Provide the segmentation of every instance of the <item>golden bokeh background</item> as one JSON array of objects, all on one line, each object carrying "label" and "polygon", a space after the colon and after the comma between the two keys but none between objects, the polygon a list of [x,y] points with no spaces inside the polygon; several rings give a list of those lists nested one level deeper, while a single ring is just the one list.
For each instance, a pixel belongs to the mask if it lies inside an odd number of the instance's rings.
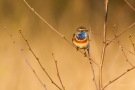
[{"label": "golden bokeh background", "polygon": [[[89,60],[86,58],[57,34],[50,28],[31,11],[22,0],[14,1],[16,0],[0,0],[0,43],[0,90],[44,90],[44,89],[39,82],[30,68],[27,64],[21,52],[12,42],[13,42],[9,35],[4,31],[4,27],[7,27],[7,29],[13,36],[15,40],[23,50],[25,55],[43,83],[45,84],[48,90],[60,90],[53,85],[47,76],[40,67],[38,63],[34,57],[28,49],[28,47],[23,39],[19,33],[19,29],[21,29],[23,34],[30,44],[34,52],[40,60],[43,66],[54,81],[56,83],[60,86],[60,83],[58,79],[54,61],[51,55],[53,52],[58,63],[59,72],[63,83],[66,90],[96,90],[93,81],[92,72],[90,67]],[[27,0],[30,5],[46,20],[57,30],[63,35],[71,42],[72,36],[75,30],[80,26],[85,26],[88,30],[90,26],[94,32],[99,34],[103,34],[104,10],[104,4],[103,0],[37,0]],[[109,0],[108,24],[107,33],[107,38],[111,40],[114,36],[112,30],[113,28],[117,34],[124,30],[133,23],[135,22],[135,12],[126,4],[124,0]],[[107,47],[103,71],[103,85],[105,85],[111,80],[112,80],[124,72],[131,67],[126,61],[126,59],[123,54],[117,43],[112,43]],[[135,70],[128,73],[115,82],[108,86],[105,90],[135,90]],[[101,59],[102,43],[102,38],[91,33],[91,56],[95,61],[99,63]],[[129,34],[132,34],[133,41],[135,41],[135,26],[133,26],[125,33],[119,37],[120,43],[131,51],[135,52],[129,39]],[[135,64],[135,56],[131,54],[125,50],[126,55],[129,61],[130,60],[134,66]],[[98,70],[97,65],[93,64],[95,71],[96,77],[97,82],[98,80]],[[135,7],[135,0],[128,0],[131,4]],[[116,27],[113,26],[116,25]]]}]

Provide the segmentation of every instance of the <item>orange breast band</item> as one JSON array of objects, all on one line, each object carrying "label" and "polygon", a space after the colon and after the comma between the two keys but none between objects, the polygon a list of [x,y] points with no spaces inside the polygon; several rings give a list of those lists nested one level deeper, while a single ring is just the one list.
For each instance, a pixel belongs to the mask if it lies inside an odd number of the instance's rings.
[{"label": "orange breast band", "polygon": [[77,43],[84,44],[82,43],[87,43],[88,39],[87,38],[83,40],[78,40],[78,39],[74,37],[74,41]]}]

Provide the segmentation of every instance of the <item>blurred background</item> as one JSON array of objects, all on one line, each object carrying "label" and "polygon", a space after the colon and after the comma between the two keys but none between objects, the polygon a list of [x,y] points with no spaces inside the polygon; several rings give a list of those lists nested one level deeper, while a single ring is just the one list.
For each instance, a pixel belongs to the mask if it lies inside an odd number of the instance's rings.
[{"label": "blurred background", "polygon": [[[30,44],[34,52],[40,60],[41,63],[55,83],[60,86],[60,83],[58,79],[54,61],[51,55],[53,52],[58,63],[59,72],[63,83],[66,90],[95,90],[92,73],[89,62],[88,58],[86,58],[79,52],[69,44],[62,38],[57,34],[50,28],[31,11],[22,0],[0,0],[0,62],[0,90],[44,90],[32,71],[25,61],[23,56],[18,48],[14,45],[12,40],[8,34],[4,31],[4,27],[7,27],[7,29],[13,36],[15,40],[24,51],[27,58],[39,77],[46,86],[48,90],[60,90],[53,85],[47,76],[40,67],[37,61],[28,49],[28,47],[23,39],[19,33],[19,29],[21,29],[23,34]],[[75,30],[80,26],[85,26],[88,30],[90,26],[94,32],[99,34],[103,34],[104,10],[104,4],[103,0],[37,0],[27,0],[30,5],[49,23],[57,30],[63,35],[71,42],[72,36]],[[114,36],[112,30],[114,29],[117,35],[124,30],[133,23],[135,22],[135,12],[126,4],[124,0],[109,0],[108,24],[107,29],[107,38],[111,40]],[[107,47],[103,71],[103,85],[105,85],[111,80],[122,74],[124,72],[131,67],[126,61],[126,59],[123,54],[117,43],[112,43]],[[128,73],[115,82],[108,86],[105,90],[135,90],[135,75],[134,77],[135,70]],[[101,59],[102,45],[102,38],[91,33],[91,56],[95,61],[99,63]],[[129,35],[132,34],[132,38],[135,43],[135,25],[132,28],[118,38],[121,44],[129,50],[135,52],[129,39]],[[131,54],[125,50],[126,55],[129,61],[135,66],[135,56]],[[96,79],[98,83],[98,67],[94,64],[93,64],[96,76]],[[135,6],[135,0],[128,0],[131,5]]]}]

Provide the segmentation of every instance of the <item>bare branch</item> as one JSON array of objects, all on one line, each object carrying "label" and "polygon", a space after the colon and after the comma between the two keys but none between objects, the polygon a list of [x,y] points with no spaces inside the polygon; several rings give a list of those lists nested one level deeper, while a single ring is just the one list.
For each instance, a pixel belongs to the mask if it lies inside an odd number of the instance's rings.
[{"label": "bare branch", "polygon": [[131,70],[135,69],[135,67],[133,67],[129,69],[116,78],[108,83],[108,84],[105,85],[102,90],[104,90],[107,86],[111,84],[123,76],[130,71],[133,71]]},{"label": "bare branch", "polygon": [[54,60],[56,66],[57,74],[58,77],[60,82],[63,89],[64,90],[65,90],[65,88],[60,77],[58,68],[56,59],[55,58],[53,53],[52,52],[52,56]]},{"label": "bare branch", "polygon": [[127,28],[118,35],[112,39],[112,40],[107,43],[108,46],[112,41],[120,36],[130,29],[131,27],[135,25],[135,23],[132,24]]},{"label": "bare branch", "polygon": [[119,45],[123,47],[123,49],[127,50],[129,53],[135,56],[135,53],[132,52],[125,47],[119,42]]},{"label": "bare branch", "polygon": [[[96,79],[94,69],[91,61],[90,64],[92,71],[93,75],[93,79],[96,89],[97,90],[98,90],[98,86],[96,82]],[[88,28],[90,28],[90,32],[89,39],[91,36],[91,32],[92,34],[91,27]],[[90,42],[89,44],[89,51],[87,51],[90,52]],[[88,53],[89,57],[91,55]]]},{"label": "bare branch", "polygon": [[106,37],[107,29],[107,25],[108,11],[108,0],[104,0],[105,4],[105,18],[104,23],[103,36],[103,44],[102,51],[100,64],[99,73],[99,86],[100,90],[102,89],[102,71],[103,65],[105,54],[107,44],[106,43]]},{"label": "bare branch", "polygon": [[127,62],[133,67],[127,70],[127,71],[123,73],[119,76],[115,78],[115,79],[111,81],[107,84],[104,86],[102,90],[103,90],[109,85],[117,80],[123,76],[128,72],[134,69],[135,67],[135,66],[132,65],[132,64],[128,59],[124,51],[122,46],[120,44],[117,38],[117,36],[114,31],[113,29],[113,31],[114,35],[118,44],[122,51],[125,57]]},{"label": "bare branch", "polygon": [[21,31],[20,29],[19,31],[20,33],[23,38],[28,46],[28,47],[30,51],[34,56],[38,62],[40,66],[44,72],[50,80],[58,89],[62,90],[52,79],[45,69],[42,65],[39,59],[35,54],[30,46],[30,43],[29,45],[28,41],[24,36]]},{"label": "bare branch", "polygon": [[115,35],[116,40],[111,41],[117,43],[118,43],[120,44],[118,45],[127,51],[131,54],[135,56],[135,53],[132,52],[125,47],[120,43],[121,42],[117,40],[117,36],[114,31],[113,29],[114,37]]},{"label": "bare branch", "polygon": [[135,11],[135,8],[126,0],[125,1],[131,9]]},{"label": "bare branch", "polygon": [[[91,30],[91,33],[100,37],[104,38],[102,34],[99,34]],[[105,40],[108,41],[116,42],[116,40],[112,40],[114,41],[107,39]]]},{"label": "bare branch", "polygon": [[133,41],[131,37],[131,36],[130,34],[129,38],[132,44],[134,51],[135,53],[135,46]]},{"label": "bare branch", "polygon": [[90,62],[91,67],[93,75],[93,80],[95,84],[96,90],[98,90],[98,87],[96,81],[95,75],[92,63]]},{"label": "bare branch", "polygon": [[128,59],[124,51],[122,46],[120,44],[118,39],[117,38],[117,34],[116,36],[114,29],[113,31],[114,35],[116,38],[116,40],[123,53],[125,57],[127,62],[133,67],[133,65]]},{"label": "bare branch", "polygon": [[133,67],[133,65],[128,59],[124,51],[122,46],[120,46],[121,49],[125,57],[127,62]]},{"label": "bare branch", "polygon": [[17,45],[19,44],[17,43],[16,42],[11,34],[7,31],[6,26],[4,29],[11,38],[13,41],[13,42],[16,46],[21,52],[26,62],[30,68],[33,72],[36,77],[40,83],[44,88],[46,90],[47,90],[45,83],[44,85],[43,83],[40,79],[31,65],[28,60],[24,53],[23,49],[19,46],[21,45]]},{"label": "bare branch", "polygon": [[[67,39],[65,36],[60,33],[54,28],[42,17],[28,4],[26,0],[23,0],[25,3],[29,8],[31,10],[45,23],[55,32],[60,36],[71,45],[75,48],[77,48],[68,40]],[[90,60],[94,63],[99,67],[98,63],[93,60],[92,58],[87,55],[86,57],[90,59],[88,60]],[[77,50],[79,51],[83,54],[84,54],[81,50]]]}]

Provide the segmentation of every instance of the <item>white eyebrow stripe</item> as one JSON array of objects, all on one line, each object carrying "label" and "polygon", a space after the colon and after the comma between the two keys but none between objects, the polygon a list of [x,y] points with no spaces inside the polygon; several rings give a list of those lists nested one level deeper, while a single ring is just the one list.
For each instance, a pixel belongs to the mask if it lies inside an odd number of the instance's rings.
[{"label": "white eyebrow stripe", "polygon": [[84,29],[80,29],[80,28],[77,30],[86,30]]}]

